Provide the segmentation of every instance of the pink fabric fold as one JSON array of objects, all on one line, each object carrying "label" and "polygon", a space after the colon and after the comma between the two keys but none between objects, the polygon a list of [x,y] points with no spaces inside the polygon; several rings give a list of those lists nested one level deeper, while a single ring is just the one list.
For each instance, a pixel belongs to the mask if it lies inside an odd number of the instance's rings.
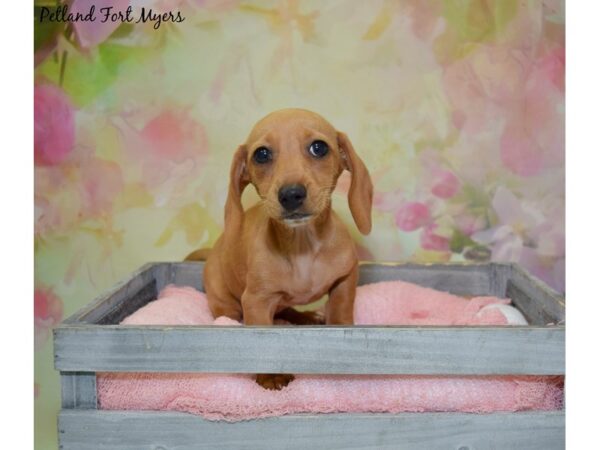
[{"label": "pink fabric fold", "polygon": [[[359,376],[337,375],[299,375],[282,391],[268,391],[256,384],[251,375],[238,374],[154,373],[98,373],[98,401],[101,409],[118,410],[162,410],[181,411],[200,415],[209,420],[235,421],[297,413],[366,412],[429,412],[438,411],[484,413],[497,411],[552,410],[562,408],[563,377],[515,376],[452,377],[448,376]],[[390,281],[358,287],[355,305],[355,320],[356,324],[413,325],[492,325],[523,324],[524,319],[517,310],[508,305],[509,300],[490,297],[463,298],[401,281]],[[236,321],[223,317],[213,318],[203,294],[192,288],[168,286],[160,293],[159,297],[124,320],[122,324],[185,325],[241,325]]]}]

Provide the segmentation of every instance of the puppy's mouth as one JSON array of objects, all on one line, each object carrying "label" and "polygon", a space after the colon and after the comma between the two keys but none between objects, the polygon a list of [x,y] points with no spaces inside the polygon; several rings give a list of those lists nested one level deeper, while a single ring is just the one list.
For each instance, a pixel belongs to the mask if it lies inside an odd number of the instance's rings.
[{"label": "puppy's mouth", "polygon": [[288,226],[293,227],[303,225],[309,222],[312,216],[311,214],[298,212],[293,212],[282,215],[281,220]]}]

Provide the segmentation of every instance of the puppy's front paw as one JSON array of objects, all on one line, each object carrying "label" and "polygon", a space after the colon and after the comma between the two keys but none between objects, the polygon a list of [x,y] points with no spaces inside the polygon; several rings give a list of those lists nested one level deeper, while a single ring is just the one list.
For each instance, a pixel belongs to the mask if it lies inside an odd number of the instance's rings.
[{"label": "puppy's front paw", "polygon": [[256,374],[256,382],[264,388],[271,390],[280,390],[284,387],[288,385],[295,377],[291,374]]}]

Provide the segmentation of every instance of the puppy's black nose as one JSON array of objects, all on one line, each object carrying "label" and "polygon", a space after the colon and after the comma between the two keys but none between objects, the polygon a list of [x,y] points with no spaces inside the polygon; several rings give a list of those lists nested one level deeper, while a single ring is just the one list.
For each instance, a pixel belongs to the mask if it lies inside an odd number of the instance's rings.
[{"label": "puppy's black nose", "polygon": [[292,185],[288,185],[281,187],[278,193],[278,198],[280,203],[286,211],[292,211],[300,207],[305,199],[307,194],[304,186],[299,184],[294,184]]}]

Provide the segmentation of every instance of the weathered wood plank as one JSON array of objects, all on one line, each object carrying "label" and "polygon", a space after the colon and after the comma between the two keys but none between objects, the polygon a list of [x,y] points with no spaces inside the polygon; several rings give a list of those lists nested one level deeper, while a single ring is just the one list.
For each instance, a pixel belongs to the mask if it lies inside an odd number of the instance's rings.
[{"label": "weathered wood plank", "polygon": [[360,263],[359,285],[367,284],[382,281],[400,280],[443,291],[450,292],[457,295],[464,295],[473,296],[490,294],[491,270],[491,264],[476,264],[472,265],[460,264],[435,264],[421,265],[417,264],[391,263],[384,264],[380,263]]},{"label": "weathered wood plank", "polygon": [[117,323],[124,318],[151,300],[156,299],[157,295],[156,285],[154,271],[155,264],[151,263],[145,265],[135,272],[128,278],[122,281],[107,292],[76,312],[71,316],[62,322],[66,324],[71,323]]},{"label": "weathered wood plank", "polygon": [[470,450],[499,449],[544,450],[563,449],[565,445],[564,411],[479,414],[449,413],[360,414],[295,415],[234,423],[206,421],[196,416],[181,413],[155,412],[77,411],[63,410],[59,415],[59,432],[60,448],[64,450],[128,450],[151,449],[159,450],[224,449],[279,449],[318,450],[353,449]]},{"label": "weathered wood plank", "polygon": [[512,268],[511,264],[505,263],[491,263],[489,264],[491,271],[490,290],[488,294],[494,296],[502,298],[506,298],[506,292],[507,282],[512,272]]},{"label": "weathered wood plank", "polygon": [[55,328],[55,367],[64,371],[135,371],[269,373],[414,374],[565,374],[564,336],[564,327],[387,327],[365,326],[344,327],[338,326],[304,327],[282,326],[269,327],[165,326],[125,326],[63,325]]},{"label": "weathered wood plank", "polygon": [[513,265],[510,276],[507,281],[506,295],[512,299],[513,304],[522,312],[530,324],[539,325],[545,325],[550,323],[559,324],[564,324],[565,318],[565,304],[564,300],[561,296],[539,280],[530,275],[517,265]]},{"label": "weathered wood plank", "polygon": [[77,409],[97,409],[97,403],[96,374],[93,372],[61,372],[61,386],[62,408]]},{"label": "weathered wood plank", "polygon": [[[465,290],[464,295],[490,295],[490,276],[493,264],[464,264],[456,263],[423,265],[406,263],[381,263],[361,262],[360,267],[359,285],[381,281],[400,280],[416,283],[428,287],[459,294]],[[175,263],[157,263],[156,270],[158,291],[168,284],[174,284],[182,286],[192,286],[203,291],[202,277],[204,262],[177,262]]]},{"label": "weathered wood plank", "polygon": [[[456,263],[423,265],[394,263],[361,263],[359,283],[364,284],[380,281],[403,280],[459,295],[486,295],[509,296],[534,325],[544,325],[550,322],[561,323],[564,319],[564,300],[557,294],[518,268],[514,268],[508,264],[460,264]],[[109,292],[67,319],[64,323],[91,323],[116,324],[126,316],[155,298],[160,290],[168,284],[193,287],[203,290],[202,274],[204,263],[193,262],[161,263],[148,264]]]},{"label": "weathered wood plank", "polygon": [[155,270],[158,291],[160,292],[167,284],[174,284],[178,286],[190,286],[201,291],[204,291],[203,275],[204,266],[204,262],[179,262],[175,263],[158,263]]}]

